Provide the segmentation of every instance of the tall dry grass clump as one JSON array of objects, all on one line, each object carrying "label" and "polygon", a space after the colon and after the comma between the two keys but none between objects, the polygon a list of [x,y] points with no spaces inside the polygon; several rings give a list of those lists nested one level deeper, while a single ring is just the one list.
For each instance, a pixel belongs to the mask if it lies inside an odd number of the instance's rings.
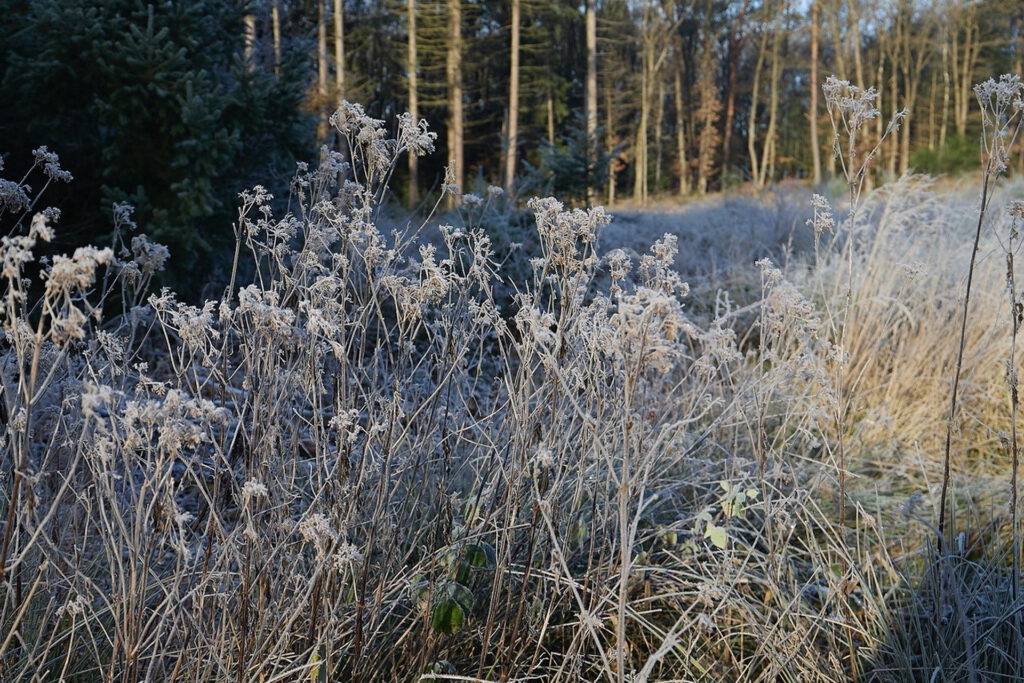
[{"label": "tall dry grass clump", "polygon": [[[936,311],[915,298],[935,281],[902,277],[886,263],[899,243],[913,264],[919,217],[945,214],[923,188],[868,196],[843,220],[816,199],[817,258],[786,265],[759,260],[755,302],[739,310],[725,292],[696,301],[673,266],[683,245],[668,233],[644,251],[599,250],[600,234],[612,218],[599,208],[568,209],[551,197],[528,202],[536,231],[524,278],[508,279],[485,226],[504,199],[499,188],[461,197],[459,214],[391,225],[381,210],[399,156],[432,152],[434,139],[424,122],[401,116],[395,135],[348,102],[332,118],[345,152],[323,149],[318,167],[298,166],[287,200],[275,200],[261,186],[241,193],[231,283],[221,299],[189,306],[169,291],[147,293],[168,252],[136,232],[129,207],[117,206],[112,246],[41,261],[32,254],[60,214],[36,211],[26,180],[0,182],[4,292],[0,400],[6,420],[0,462],[3,543],[0,558],[0,680],[138,681],[457,680],[857,680],[890,671],[925,671],[909,628],[925,556],[913,519],[930,519],[915,502],[903,518],[845,479],[860,468],[886,420],[869,407],[893,404],[891,420],[935,425],[904,404],[916,389],[896,381],[909,354],[948,352],[922,328]],[[63,181],[56,156],[43,149],[37,171]],[[984,334],[965,344],[965,370],[986,345]]]}]

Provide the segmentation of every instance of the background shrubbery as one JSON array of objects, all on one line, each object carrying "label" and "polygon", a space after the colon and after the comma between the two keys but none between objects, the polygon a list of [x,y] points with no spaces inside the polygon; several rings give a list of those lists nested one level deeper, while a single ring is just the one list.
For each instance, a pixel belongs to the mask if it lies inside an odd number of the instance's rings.
[{"label": "background shrubbery", "polygon": [[979,159],[977,141],[964,135],[952,135],[944,146],[933,149],[925,147],[915,150],[911,160],[911,166],[918,172],[936,175],[945,174],[957,174],[977,170]]},{"label": "background shrubbery", "polygon": [[209,277],[213,268],[223,267],[225,247],[233,242],[230,228],[237,189],[259,181],[282,190],[295,158],[304,157],[313,143],[311,125],[299,107],[305,94],[305,62],[292,50],[277,75],[267,70],[248,70],[243,60],[242,6],[227,2],[143,2],[139,0],[0,2],[0,87],[4,100],[0,134],[11,175],[24,171],[33,162],[24,152],[41,144],[60,150],[64,165],[78,178],[73,191],[56,193],[64,214],[61,245],[108,241],[112,204],[130,201],[149,232],[174,252],[173,282],[191,295],[199,294],[195,276]]}]

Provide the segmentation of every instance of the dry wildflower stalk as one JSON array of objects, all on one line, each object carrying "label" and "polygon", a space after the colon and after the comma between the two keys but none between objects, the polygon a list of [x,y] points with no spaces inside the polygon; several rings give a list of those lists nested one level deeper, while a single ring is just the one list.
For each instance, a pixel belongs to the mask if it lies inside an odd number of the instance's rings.
[{"label": "dry wildflower stalk", "polygon": [[[859,207],[864,186],[872,161],[886,139],[897,130],[907,113],[905,109],[894,113],[882,135],[866,153],[862,153],[863,142],[861,138],[868,124],[881,114],[874,106],[878,95],[874,88],[863,89],[830,75],[823,86],[826,107],[833,129],[833,153],[840,162],[842,171],[846,179],[851,209],[846,221],[848,227],[846,236],[847,274],[846,300],[841,321],[833,323],[833,333],[837,333],[837,355],[842,360],[846,353],[846,340],[851,320],[854,274],[853,256],[854,250],[854,231],[857,225]],[[836,413],[839,484],[838,502],[840,527],[845,526],[847,465],[846,436],[851,387],[847,372],[841,367],[847,363],[840,361],[839,366],[838,394],[839,400]],[[822,211],[819,206],[816,210],[815,233],[816,237],[830,226],[831,213]],[[841,139],[845,136],[846,142],[844,151]]]},{"label": "dry wildflower stalk", "polygon": [[951,474],[950,469],[952,438],[958,419],[958,400],[967,330],[967,324],[978,249],[994,183],[1005,172],[1010,150],[1020,131],[1024,106],[1024,87],[1019,76],[1007,74],[997,80],[991,79],[975,86],[975,92],[982,114],[982,189],[961,314],[958,350],[954,372],[946,432],[938,527],[944,547],[949,547],[946,536],[947,498]]}]

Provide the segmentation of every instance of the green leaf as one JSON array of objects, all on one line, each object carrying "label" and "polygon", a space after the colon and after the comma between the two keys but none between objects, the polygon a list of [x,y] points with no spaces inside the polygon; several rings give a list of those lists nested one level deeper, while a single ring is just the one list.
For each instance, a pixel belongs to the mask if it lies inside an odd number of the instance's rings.
[{"label": "green leaf", "polygon": [[321,661],[318,653],[314,653],[311,658],[310,661],[313,665],[310,670],[309,680],[314,682],[318,681],[320,672],[320,666],[319,662]]},{"label": "green leaf", "polygon": [[458,603],[449,599],[438,602],[433,608],[431,618],[431,627],[436,632],[448,634],[453,634],[461,628],[464,622],[465,614],[464,610]]},{"label": "green leaf", "polygon": [[472,567],[466,560],[459,560],[458,567],[453,577],[454,581],[458,583],[470,583],[472,576]]},{"label": "green leaf", "polygon": [[475,604],[475,597],[470,589],[460,583],[452,582],[447,585],[446,590],[450,599],[455,601],[467,611],[471,611]]},{"label": "green leaf", "polygon": [[496,565],[496,556],[495,549],[489,544],[485,543],[473,544],[466,544],[465,553],[465,560],[471,567],[485,569],[493,569]]},{"label": "green leaf", "polygon": [[313,664],[310,670],[309,680],[314,683],[327,683],[329,679],[328,668],[322,664],[327,655],[326,646],[321,645],[315,653],[311,656],[310,663]]},{"label": "green leaf", "polygon": [[709,524],[708,524],[704,534],[705,537],[710,539],[713,544],[720,549],[726,549],[728,537],[725,527]]}]

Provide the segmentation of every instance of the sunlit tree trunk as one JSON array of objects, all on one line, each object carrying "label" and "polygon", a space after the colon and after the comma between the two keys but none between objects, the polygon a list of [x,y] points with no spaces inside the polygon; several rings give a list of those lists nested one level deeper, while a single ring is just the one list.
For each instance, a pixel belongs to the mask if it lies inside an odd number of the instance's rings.
[{"label": "sunlit tree trunk", "polygon": [[548,144],[552,147],[555,143],[555,124],[554,101],[552,89],[549,87],[546,92],[546,136]]},{"label": "sunlit tree trunk", "polygon": [[[841,80],[848,80],[845,55],[846,49],[846,39],[854,24],[853,16],[849,16],[849,24],[844,24],[842,16],[842,7],[847,4],[847,0],[832,0],[827,6],[830,11],[825,15],[829,22],[833,46],[833,59],[834,63],[830,73]],[[835,177],[837,163],[832,148],[832,135],[828,132],[829,143],[827,147],[828,151],[826,155],[826,171],[829,177]],[[863,86],[858,77],[858,86]]]},{"label": "sunlit tree trunk", "polygon": [[654,119],[654,133],[655,155],[654,171],[655,175],[655,192],[660,191],[662,178],[663,148],[662,133],[664,125],[664,84],[663,80],[659,75],[657,85],[657,92],[655,100]]},{"label": "sunlit tree trunk", "polygon": [[334,0],[333,12],[334,32],[335,83],[337,105],[346,98],[345,76],[344,26],[344,0]]},{"label": "sunlit tree trunk", "polygon": [[781,78],[781,22],[780,15],[784,13],[784,4],[779,7],[773,33],[771,60],[772,62],[771,71],[769,101],[769,120],[762,163],[762,173],[759,185],[763,185],[774,179],[776,168],[778,127],[779,89]]},{"label": "sunlit tree trunk", "polygon": [[813,174],[812,178],[815,185],[820,184],[822,180],[821,169],[820,148],[818,132],[818,42],[819,24],[819,5],[818,0],[812,0],[811,7],[811,43],[810,66],[810,101],[809,105],[810,143],[812,154]]},{"label": "sunlit tree trunk", "polygon": [[328,96],[328,57],[326,15],[325,4],[328,0],[317,0],[318,23],[317,28],[317,103],[318,123],[317,134],[318,144],[323,144],[327,137],[328,121],[326,112]]},{"label": "sunlit tree trunk", "polygon": [[[898,95],[898,66],[896,59],[892,59],[892,68],[890,69],[889,82],[891,109],[893,114],[897,109],[899,100]],[[899,135],[894,135],[888,141],[889,154],[887,160],[887,169],[890,179],[896,175],[899,140]],[[879,116],[879,121],[886,117]]]},{"label": "sunlit tree trunk", "polygon": [[504,183],[506,191],[511,194],[514,188],[515,172],[517,159],[518,131],[520,59],[520,12],[521,4],[520,0],[511,0],[511,50],[507,121],[507,129],[505,154]]},{"label": "sunlit tree trunk", "polygon": [[937,104],[938,80],[937,82],[938,75],[936,71],[932,69],[929,93],[929,112],[928,135],[928,148],[934,151],[936,141],[937,119]]},{"label": "sunlit tree trunk", "polygon": [[271,9],[271,21],[274,61],[275,74],[280,73],[281,59],[281,19],[280,0],[272,0]]},{"label": "sunlit tree trunk", "polygon": [[949,109],[951,90],[950,63],[950,56],[948,34],[948,26],[942,44],[942,65],[943,87],[943,97],[941,115],[940,119],[939,142],[939,148],[945,147],[947,134]]},{"label": "sunlit tree trunk", "polygon": [[[956,12],[959,18],[953,16],[947,17],[947,22],[953,20],[951,59],[955,83],[954,92],[954,119],[957,135],[966,135],[969,112],[973,101],[974,69],[976,65],[980,48],[976,13],[977,5],[972,2]],[[962,26],[964,31],[963,43],[961,52],[958,26]]]},{"label": "sunlit tree trunk", "polygon": [[[611,157],[614,147],[614,109],[612,93],[612,89],[610,85],[606,85],[606,90],[605,94],[606,102],[606,124],[605,137],[607,154]],[[614,205],[616,198],[616,161],[613,159],[609,164],[608,172],[607,191],[607,202],[609,206]]]},{"label": "sunlit tree trunk", "polygon": [[[448,105],[448,164],[453,174],[455,184],[459,186],[460,191],[464,190],[464,127],[461,60],[462,51],[461,0],[448,0],[448,44],[446,66]],[[453,207],[454,201],[449,199],[449,205]]]},{"label": "sunlit tree trunk", "polygon": [[[409,112],[415,122],[419,120],[418,103],[418,64],[416,10],[416,0],[407,0],[407,58],[406,63]],[[418,201],[418,158],[416,154],[407,153],[408,171],[407,206],[411,210],[415,207]]]},{"label": "sunlit tree trunk", "polygon": [[[596,140],[598,113],[597,108],[597,41],[595,0],[586,0],[585,32],[586,52],[586,80],[585,109],[588,161],[589,172],[592,173],[596,162]],[[587,196],[590,203],[594,203],[595,195],[595,188],[592,182],[587,183]],[[519,0],[512,0],[517,8]]]},{"label": "sunlit tree trunk", "polygon": [[639,124],[637,128],[634,149],[634,188],[633,197],[635,201],[642,205],[646,203],[647,171],[648,173],[647,158],[648,128],[650,103],[649,98],[649,78],[647,52],[647,41],[645,40],[643,46],[641,58],[642,64],[640,78]]},{"label": "sunlit tree trunk", "polygon": [[250,12],[245,14],[243,18],[244,30],[244,58],[246,67],[250,72],[255,69],[256,19],[255,15]]},{"label": "sunlit tree trunk", "polygon": [[641,23],[641,58],[639,104],[639,124],[636,132],[634,160],[634,200],[642,205],[647,202],[648,192],[648,178],[649,166],[648,151],[651,97],[651,80],[654,76],[653,72],[654,32],[651,4],[644,2]]},{"label": "sunlit tree trunk", "polygon": [[862,41],[860,29],[859,4],[862,0],[848,0],[849,14],[850,30],[855,72],[856,85],[862,88],[866,87],[862,53]]},{"label": "sunlit tree trunk", "polygon": [[687,155],[686,151],[685,112],[682,89],[682,67],[680,63],[674,71],[674,95],[676,134],[676,155],[679,168],[678,175],[678,195],[683,196],[688,195],[690,191]]},{"label": "sunlit tree trunk", "polygon": [[762,186],[762,169],[763,161],[759,155],[757,147],[757,122],[761,80],[764,66],[767,45],[768,31],[762,28],[759,42],[752,87],[750,110],[748,116],[748,151],[751,167],[751,181],[758,186]]}]

